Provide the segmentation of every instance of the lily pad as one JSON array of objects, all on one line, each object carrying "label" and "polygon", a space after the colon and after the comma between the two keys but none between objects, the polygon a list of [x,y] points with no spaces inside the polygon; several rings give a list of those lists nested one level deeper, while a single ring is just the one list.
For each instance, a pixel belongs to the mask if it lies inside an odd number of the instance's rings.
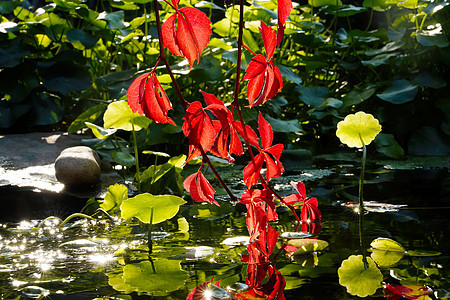
[{"label": "lily pad", "polygon": [[102,204],[100,204],[100,207],[106,211],[112,210],[112,209],[116,208],[118,209],[122,203],[122,202],[128,198],[128,189],[125,185],[119,184],[115,184],[108,187],[108,190],[104,198],[104,200]]},{"label": "lily pad", "polygon": [[149,126],[151,122],[147,117],[141,116],[137,113],[133,113],[130,107],[126,101],[118,101],[109,104],[103,118],[105,128],[111,128],[120,129],[128,131],[132,130],[134,124],[134,130],[138,131],[145,127]]},{"label": "lily pad", "polygon": [[367,267],[365,266],[362,255],[351,255],[350,257],[342,262],[341,266],[338,270],[339,281],[340,285],[345,286],[349,294],[364,297],[375,294],[378,288],[382,287],[381,283],[383,279],[383,275],[374,262],[370,257],[366,257]]},{"label": "lily pad", "polygon": [[405,253],[405,249],[401,245],[401,244],[391,239],[385,238],[377,238],[370,244],[372,248],[373,252],[372,251],[371,257],[379,266],[386,267],[391,266],[395,264],[402,259]]},{"label": "lily pad", "polygon": [[150,223],[151,213],[152,215],[152,224],[157,224],[173,217],[179,212],[179,206],[187,202],[178,196],[166,195],[155,196],[148,193],[144,193],[131,198],[129,198],[123,201],[120,207],[122,216],[125,219],[130,219],[133,217],[137,217],[141,221],[148,224]]}]

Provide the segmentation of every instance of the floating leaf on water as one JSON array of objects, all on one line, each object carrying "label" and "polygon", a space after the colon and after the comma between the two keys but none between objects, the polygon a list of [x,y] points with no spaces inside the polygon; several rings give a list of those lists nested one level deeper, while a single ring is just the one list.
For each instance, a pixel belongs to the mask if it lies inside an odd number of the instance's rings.
[{"label": "floating leaf on water", "polygon": [[[407,205],[399,204],[394,204],[382,203],[374,201],[364,201],[364,209],[368,212],[375,212],[379,213],[392,212],[398,212],[401,208],[406,207],[407,207]],[[355,202],[346,202],[341,204],[341,206],[347,207],[355,211],[358,210],[359,212],[359,204]]]},{"label": "floating leaf on water", "polygon": [[384,267],[388,267],[394,265],[403,258],[405,253],[405,249],[401,245],[401,244],[393,240],[386,238],[377,238],[370,244],[372,248],[372,252],[371,257],[378,265]]},{"label": "floating leaf on water", "polygon": [[322,240],[314,239],[293,239],[289,240],[288,244],[299,248],[292,254],[297,255],[309,253],[320,251],[324,249],[329,246],[328,242]]},{"label": "floating leaf on water", "polygon": [[221,244],[226,245],[234,246],[239,245],[247,245],[249,242],[249,236],[238,236],[234,237],[226,238],[227,239],[223,240]]},{"label": "floating leaf on water", "polygon": [[283,232],[281,235],[281,237],[289,239],[299,239],[312,237],[313,235],[309,233],[303,232]]},{"label": "floating leaf on water", "polygon": [[80,240],[75,240],[63,243],[59,246],[73,249],[84,248],[91,248],[99,246],[101,244],[85,239],[78,239]]},{"label": "floating leaf on water", "polygon": [[365,266],[362,255],[351,255],[350,257],[342,262],[341,266],[338,270],[339,284],[346,287],[348,294],[364,297],[375,294],[376,290],[381,287],[381,283],[383,279],[383,275],[374,262],[370,257],[366,257],[367,265],[367,269]]}]

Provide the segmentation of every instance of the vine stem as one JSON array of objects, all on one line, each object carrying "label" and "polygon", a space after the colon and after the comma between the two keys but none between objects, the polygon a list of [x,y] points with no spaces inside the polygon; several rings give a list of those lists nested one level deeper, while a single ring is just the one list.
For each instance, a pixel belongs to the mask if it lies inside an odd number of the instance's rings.
[{"label": "vine stem", "polygon": [[[158,35],[160,47],[160,54],[159,58],[163,61],[170,76],[175,89],[181,104],[186,112],[189,104],[184,98],[173,74],[164,52],[163,39],[162,35],[160,18],[159,13],[158,0],[153,0],[154,7],[155,11]],[[233,201],[237,201],[237,197],[231,192],[207,156],[204,150],[199,146],[202,155],[203,161],[205,161],[223,188]],[[242,37],[241,42],[242,44]]]},{"label": "vine stem", "polygon": [[138,189],[138,192],[141,193],[141,183],[140,178],[139,159],[139,155],[138,150],[137,141],[134,124],[132,121],[132,133],[134,148],[135,157],[136,171],[136,177]]}]

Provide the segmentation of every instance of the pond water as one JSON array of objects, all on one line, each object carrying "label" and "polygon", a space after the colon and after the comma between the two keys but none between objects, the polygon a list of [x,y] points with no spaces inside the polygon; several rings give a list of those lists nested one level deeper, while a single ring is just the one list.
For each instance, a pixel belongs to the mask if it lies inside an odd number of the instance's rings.
[{"label": "pond water", "polygon": [[[19,223],[3,222],[0,227],[0,294],[3,299],[27,299],[48,297],[54,299],[184,299],[193,288],[215,276],[213,283],[221,279],[220,286],[229,290],[218,289],[214,299],[235,299],[240,291],[245,291],[246,265],[241,262],[248,238],[245,216],[245,206],[221,201],[221,207],[197,204],[182,206],[178,216],[153,228],[153,251],[149,259],[147,240],[147,228],[136,221],[126,223],[118,219],[101,218],[96,220],[76,219],[59,228],[59,219],[37,220],[25,220]],[[286,282],[284,294],[287,299],[355,299],[340,282],[338,271],[343,261],[353,255],[370,254],[371,242],[378,238],[388,238],[400,244],[408,252],[400,254],[386,255],[392,263],[377,266],[383,275],[383,283],[428,289],[427,295],[417,299],[450,299],[450,228],[449,224],[450,200],[450,179],[447,168],[425,168],[405,170],[395,170],[381,166],[372,166],[367,170],[364,194],[370,211],[363,216],[362,229],[353,202],[357,202],[359,170],[351,164],[336,164],[332,167],[318,166],[314,169],[288,174],[273,183],[282,196],[294,193],[288,181],[304,180],[309,195],[317,198],[322,215],[321,227],[315,230],[317,240],[329,243],[325,248],[299,255],[290,255],[288,251],[279,248],[288,240],[281,236],[294,231],[297,224],[290,210],[282,208],[278,210],[280,220],[272,225],[281,233],[274,253],[278,253],[274,264]],[[383,287],[367,298],[384,299]],[[1,201],[14,201],[3,196]]]}]

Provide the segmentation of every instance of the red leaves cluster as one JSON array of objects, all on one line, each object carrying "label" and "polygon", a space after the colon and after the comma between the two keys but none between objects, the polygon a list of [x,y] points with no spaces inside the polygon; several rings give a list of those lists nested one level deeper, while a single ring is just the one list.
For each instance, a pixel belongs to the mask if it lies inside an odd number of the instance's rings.
[{"label": "red leaves cluster", "polygon": [[273,64],[273,56],[277,43],[277,34],[273,29],[261,21],[261,25],[260,30],[266,52],[266,57],[260,54],[254,56],[248,66],[243,80],[249,80],[247,91],[247,97],[249,102],[249,106],[252,107],[265,103],[269,99],[273,98],[283,87],[282,76],[277,66]]},{"label": "red leaves cluster", "polygon": [[140,115],[144,115],[155,122],[160,123],[168,123],[176,126],[173,120],[168,115],[168,111],[173,108],[166,94],[158,80],[156,75],[152,72],[141,75],[133,81],[127,91],[127,101],[133,112],[134,113],[139,113]]},{"label": "red leaves cluster", "polygon": [[197,9],[192,7],[187,7],[179,8],[179,0],[172,0],[172,7],[177,11],[167,19],[161,27],[163,42],[164,46],[167,47],[172,54],[186,58],[191,66],[192,67],[195,60],[199,60],[202,52],[209,42],[212,31],[211,30],[211,22],[208,17],[204,13]]}]

